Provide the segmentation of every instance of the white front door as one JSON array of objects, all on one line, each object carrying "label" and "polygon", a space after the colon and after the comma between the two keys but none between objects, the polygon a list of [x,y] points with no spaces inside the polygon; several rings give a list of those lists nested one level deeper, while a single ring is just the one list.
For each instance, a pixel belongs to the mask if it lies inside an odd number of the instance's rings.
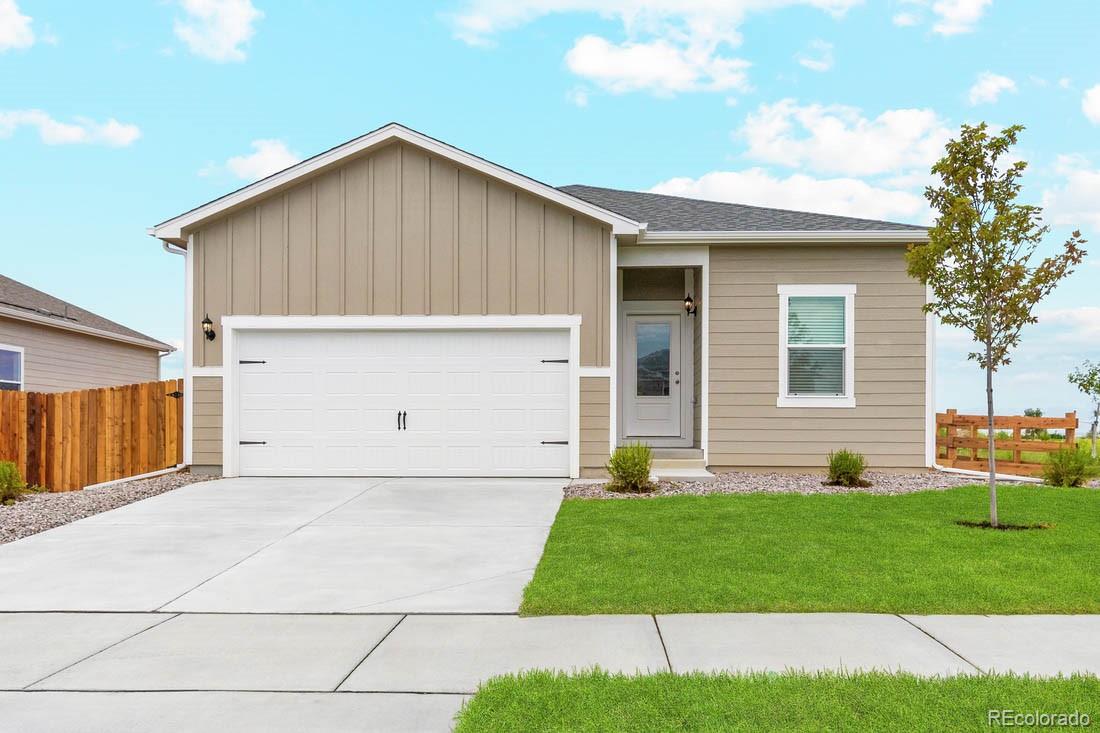
[{"label": "white front door", "polygon": [[625,436],[630,437],[681,437],[681,404],[682,358],[680,341],[681,315],[642,315],[628,315],[625,320],[626,351],[624,397]]},{"label": "white front door", "polygon": [[239,475],[376,476],[569,476],[569,334],[568,330],[326,331],[243,331],[238,337]]}]

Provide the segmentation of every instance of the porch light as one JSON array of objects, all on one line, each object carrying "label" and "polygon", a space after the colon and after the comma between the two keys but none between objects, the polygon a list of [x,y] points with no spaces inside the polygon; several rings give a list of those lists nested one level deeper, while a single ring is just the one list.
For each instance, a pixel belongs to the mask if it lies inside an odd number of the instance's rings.
[{"label": "porch light", "polygon": [[696,313],[697,307],[693,298],[689,293],[684,299],[684,309],[688,315],[693,315]]},{"label": "porch light", "polygon": [[201,327],[206,339],[212,342],[217,337],[213,327],[213,323],[207,313],[201,321]]}]

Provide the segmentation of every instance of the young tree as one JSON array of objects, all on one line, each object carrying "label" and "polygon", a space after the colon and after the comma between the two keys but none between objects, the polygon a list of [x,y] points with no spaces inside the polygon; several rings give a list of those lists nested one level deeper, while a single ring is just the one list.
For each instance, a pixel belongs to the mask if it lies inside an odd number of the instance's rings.
[{"label": "young tree", "polygon": [[1095,364],[1087,360],[1083,364],[1074,370],[1068,377],[1068,381],[1073,384],[1093,401],[1093,418],[1090,431],[1091,455],[1093,459],[1097,459],[1097,432],[1100,421],[1100,364]]},{"label": "young tree", "polygon": [[1016,202],[1026,162],[1007,160],[1002,168],[999,163],[1007,157],[1023,126],[1011,126],[994,135],[984,122],[976,126],[964,125],[957,139],[947,142],[945,156],[932,167],[932,173],[940,178],[940,185],[926,188],[925,197],[939,214],[926,243],[910,245],[907,255],[908,273],[929,287],[931,298],[924,308],[946,324],[967,330],[981,349],[968,355],[985,370],[986,382],[990,508],[990,525],[998,526],[997,511],[993,373],[1010,362],[1009,352],[1019,344],[1021,328],[1037,321],[1032,309],[1085,257],[1080,232],[1074,231],[1058,253],[1033,264],[1032,259],[1049,228],[1041,223],[1041,208]]}]

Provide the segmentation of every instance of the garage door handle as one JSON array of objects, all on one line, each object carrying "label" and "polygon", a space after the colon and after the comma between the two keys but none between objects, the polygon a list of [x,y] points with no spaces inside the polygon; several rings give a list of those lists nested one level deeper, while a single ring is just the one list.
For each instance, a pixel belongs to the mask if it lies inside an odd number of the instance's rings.
[{"label": "garage door handle", "polygon": [[403,430],[407,429],[407,413],[404,411],[398,411],[397,416],[397,430]]}]

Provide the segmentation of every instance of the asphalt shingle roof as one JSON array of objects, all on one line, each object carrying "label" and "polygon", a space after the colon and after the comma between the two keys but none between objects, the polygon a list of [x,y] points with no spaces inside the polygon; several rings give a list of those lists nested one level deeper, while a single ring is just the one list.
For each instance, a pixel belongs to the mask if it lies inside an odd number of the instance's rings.
[{"label": "asphalt shingle roof", "polygon": [[167,351],[175,350],[171,346],[149,336],[141,333],[0,274],[0,305],[45,317],[58,322],[58,326],[78,325],[109,333],[147,341],[161,346],[160,350]]},{"label": "asphalt shingle roof", "polygon": [[563,192],[636,221],[648,224],[648,231],[905,231],[924,232],[926,227],[909,224],[702,200],[660,194],[628,191],[582,185],[566,185],[558,188]]}]

